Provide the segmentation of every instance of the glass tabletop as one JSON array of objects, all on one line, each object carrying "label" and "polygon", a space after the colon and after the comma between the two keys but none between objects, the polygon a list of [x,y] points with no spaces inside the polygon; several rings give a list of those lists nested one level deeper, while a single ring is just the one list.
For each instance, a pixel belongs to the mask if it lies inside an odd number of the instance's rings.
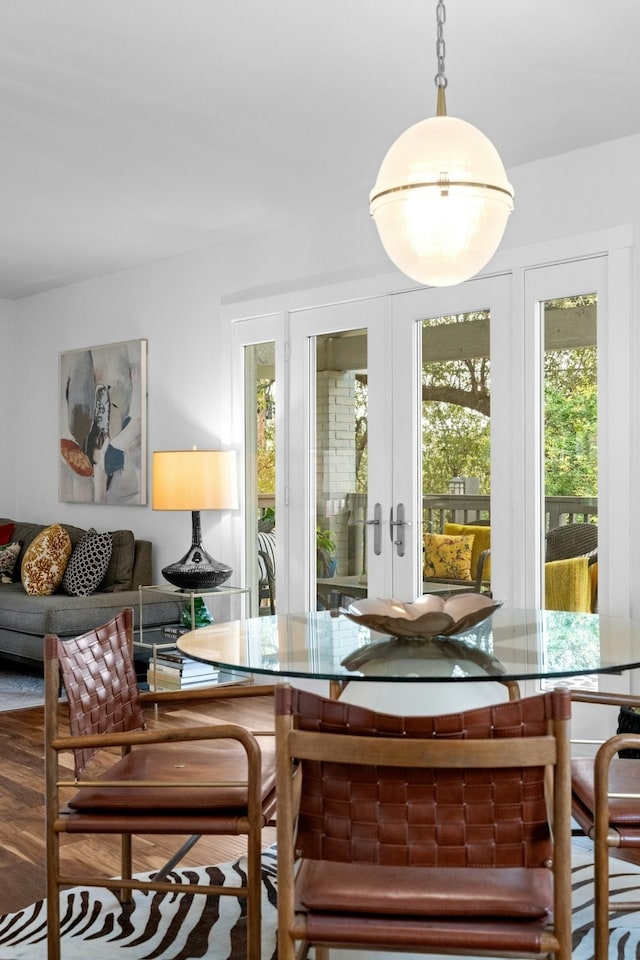
[{"label": "glass tabletop", "polygon": [[393,682],[425,680],[444,682],[572,677],[600,673],[614,673],[640,666],[640,622],[591,614],[538,610],[520,610],[503,607],[471,630],[453,637],[426,640],[389,638],[330,611],[268,616],[211,625],[186,633],[176,643],[186,655],[229,670],[250,673],[345,681],[371,680]]}]

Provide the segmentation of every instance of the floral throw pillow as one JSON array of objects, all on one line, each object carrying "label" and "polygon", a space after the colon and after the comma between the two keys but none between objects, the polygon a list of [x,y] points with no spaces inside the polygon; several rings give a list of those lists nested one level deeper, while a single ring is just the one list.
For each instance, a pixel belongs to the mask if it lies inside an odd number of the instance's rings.
[{"label": "floral throw pillow", "polygon": [[98,533],[92,527],[76,544],[69,559],[62,581],[62,589],[71,596],[87,596],[93,593],[102,581],[107,570],[111,558],[113,543],[111,533]]},{"label": "floral throw pillow", "polygon": [[66,530],[59,524],[53,524],[40,532],[31,543],[24,554],[21,567],[21,578],[25,590],[29,595],[44,596],[51,595],[60,587],[71,551],[71,540]]},{"label": "floral throw pillow", "polygon": [[5,583],[11,583],[13,578],[13,571],[21,549],[21,542],[17,541],[4,545],[0,545],[0,582]]},{"label": "floral throw pillow", "polygon": [[471,580],[471,562],[473,539],[473,535],[461,536],[456,536],[426,533],[424,537],[424,578],[434,578]]}]

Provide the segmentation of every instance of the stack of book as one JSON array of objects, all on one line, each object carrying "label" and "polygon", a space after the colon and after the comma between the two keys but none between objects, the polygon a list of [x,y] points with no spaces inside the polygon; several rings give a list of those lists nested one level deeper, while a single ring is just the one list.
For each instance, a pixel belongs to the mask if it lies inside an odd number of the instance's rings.
[{"label": "stack of book", "polygon": [[189,627],[184,626],[177,624],[170,624],[162,626],[162,632],[168,639],[173,640],[186,633],[189,632]]},{"label": "stack of book", "polygon": [[149,689],[154,692],[207,686],[218,683],[219,670],[212,665],[191,659],[187,657],[177,650],[158,650],[156,656],[155,663],[151,659],[148,666],[147,677]]}]

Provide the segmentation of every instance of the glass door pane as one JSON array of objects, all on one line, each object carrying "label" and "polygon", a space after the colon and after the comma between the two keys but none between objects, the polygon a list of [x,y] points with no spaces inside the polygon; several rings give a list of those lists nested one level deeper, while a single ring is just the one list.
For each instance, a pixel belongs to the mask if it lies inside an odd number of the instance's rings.
[{"label": "glass door pane", "polygon": [[[393,549],[393,596],[409,600],[427,592],[446,596],[458,591],[494,590],[495,559],[499,558],[498,569],[508,567],[508,511],[496,512],[495,505],[507,501],[502,492],[509,481],[503,468],[496,487],[496,457],[499,451],[504,465],[505,451],[495,447],[494,434],[503,439],[509,435],[509,404],[504,402],[511,385],[510,343],[501,334],[509,320],[509,277],[474,280],[454,288],[426,289],[394,297],[393,434],[393,496],[394,518],[402,508],[408,525],[403,530],[404,550]],[[495,403],[495,389],[503,402]]]},{"label": "glass door pane", "polygon": [[545,606],[549,609],[589,612],[597,611],[598,454],[597,297],[596,292],[542,301],[541,306],[544,340],[543,403],[544,411],[544,573],[543,582]]},{"label": "glass door pane", "polygon": [[601,551],[596,564],[596,548],[604,546],[602,529],[609,526],[611,493],[602,499],[602,479],[604,475],[610,489],[612,474],[598,446],[603,440],[606,449],[617,410],[612,398],[618,391],[615,372],[606,365],[611,358],[599,351],[598,330],[607,313],[607,257],[595,257],[526,270],[524,278],[524,304],[523,347],[526,357],[524,422],[531,427],[523,436],[526,494],[522,581],[525,591],[522,606],[586,612],[601,608],[603,576],[610,575]]},{"label": "glass door pane", "polygon": [[366,554],[368,399],[367,352],[367,332],[364,328],[320,335],[315,338],[316,372],[315,429],[316,479],[316,557],[317,563],[316,604],[318,609],[334,609],[356,598],[368,595]]},{"label": "glass door pane", "polygon": [[283,381],[285,342],[283,317],[274,313],[233,323],[233,428],[236,436],[242,436],[242,505],[237,517],[237,541],[241,552],[237,567],[243,571],[242,583],[251,590],[251,616],[270,614],[284,601],[286,609],[287,590],[286,577],[279,576],[280,556],[286,539],[287,521],[283,486],[284,439],[287,433],[282,424],[286,409],[286,386]]},{"label": "glass door pane", "polygon": [[247,503],[253,518],[247,526],[255,535],[257,555],[255,564],[256,582],[253,587],[257,600],[257,613],[270,615],[276,612],[276,408],[275,342],[248,345],[245,349],[245,380],[247,423],[245,449],[251,452],[247,459],[245,479],[247,486]]},{"label": "glass door pane", "polygon": [[389,400],[391,377],[388,316],[389,298],[375,298],[320,307],[291,314],[290,420],[289,556],[296,559],[289,564],[292,610],[336,609],[364,596],[389,596],[391,545],[381,517],[390,507],[391,459],[390,455],[391,411]]},{"label": "glass door pane", "polygon": [[490,444],[490,311],[485,309],[422,320],[421,326],[422,352],[421,443],[422,510],[424,550],[423,593],[445,592],[447,587],[456,592],[466,589],[490,589],[490,509],[491,477]]}]

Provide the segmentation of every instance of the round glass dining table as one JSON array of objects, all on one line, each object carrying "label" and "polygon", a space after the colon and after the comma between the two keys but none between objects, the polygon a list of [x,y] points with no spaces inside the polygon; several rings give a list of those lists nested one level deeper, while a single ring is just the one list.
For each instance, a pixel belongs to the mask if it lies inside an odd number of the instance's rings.
[{"label": "round glass dining table", "polygon": [[327,611],[267,616],[215,624],[186,633],[177,640],[178,648],[189,657],[217,665],[220,670],[244,674],[261,674],[273,677],[321,679],[340,682],[369,681],[395,683],[427,681],[443,683],[546,678],[568,678],[596,674],[617,673],[640,666],[640,621],[590,614],[555,611],[510,609],[504,605],[481,623],[463,633],[449,637],[398,639],[380,634],[342,615]]}]

